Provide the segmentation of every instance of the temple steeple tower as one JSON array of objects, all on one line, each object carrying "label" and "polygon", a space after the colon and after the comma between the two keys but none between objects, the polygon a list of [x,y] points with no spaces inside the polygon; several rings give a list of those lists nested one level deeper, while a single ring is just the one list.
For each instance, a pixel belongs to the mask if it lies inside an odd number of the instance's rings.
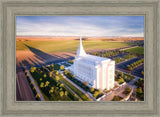
[{"label": "temple steeple tower", "polygon": [[83,56],[87,55],[86,54],[85,50],[84,49],[82,44],[82,40],[80,36],[79,47],[78,48],[76,57]]}]

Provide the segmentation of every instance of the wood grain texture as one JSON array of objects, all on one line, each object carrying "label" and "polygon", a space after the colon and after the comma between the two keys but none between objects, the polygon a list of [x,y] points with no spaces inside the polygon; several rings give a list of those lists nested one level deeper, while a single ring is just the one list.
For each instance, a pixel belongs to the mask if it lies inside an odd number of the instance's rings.
[{"label": "wood grain texture", "polygon": [[[160,34],[159,30],[160,2],[159,0],[94,0],[44,0],[46,1],[38,0],[0,0],[0,18],[1,22],[0,35],[0,40],[1,44],[0,51],[2,55],[0,57],[1,64],[0,71],[0,95],[1,93],[0,100],[1,100],[0,104],[1,116],[35,116],[88,116],[104,116],[120,117],[124,116],[143,117],[147,116],[152,117],[156,117],[160,116],[158,109],[160,105],[159,99],[160,99],[159,93],[160,85],[159,77],[160,67],[159,59],[160,60],[159,42]],[[145,52],[144,56],[145,60],[145,101],[143,102],[46,102],[32,102],[28,101],[20,102],[16,102],[16,65],[16,56],[15,17],[18,15],[73,15],[71,16],[80,15],[86,15],[90,16],[95,15],[141,15],[145,16]]]}]

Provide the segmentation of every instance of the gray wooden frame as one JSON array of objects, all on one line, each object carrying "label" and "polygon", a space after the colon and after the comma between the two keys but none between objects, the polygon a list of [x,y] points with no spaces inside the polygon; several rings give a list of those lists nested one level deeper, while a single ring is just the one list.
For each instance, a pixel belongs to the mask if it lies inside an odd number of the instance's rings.
[{"label": "gray wooden frame", "polygon": [[[159,60],[160,58],[159,47],[160,43],[159,38],[160,30],[159,32],[160,0],[53,0],[13,0],[0,0],[0,21],[1,26],[0,31],[0,54],[1,52],[0,61],[0,100],[1,100],[0,104],[1,116],[7,116],[11,117],[16,116],[57,116],[114,116],[118,117],[127,116],[140,117],[149,116],[156,117],[160,116],[159,112],[160,106],[159,98],[160,82],[159,78],[160,66]],[[59,101],[51,102],[33,102],[27,101],[17,102],[15,99],[15,90],[16,68],[16,52],[15,29],[15,17],[18,15],[143,15],[145,18],[145,52],[144,56],[145,60],[145,100],[141,102],[77,102],[57,102]]]}]

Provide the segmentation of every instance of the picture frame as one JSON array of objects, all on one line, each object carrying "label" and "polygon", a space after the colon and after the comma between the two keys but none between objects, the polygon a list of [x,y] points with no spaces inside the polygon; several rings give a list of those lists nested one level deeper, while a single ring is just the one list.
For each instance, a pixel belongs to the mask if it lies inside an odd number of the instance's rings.
[{"label": "picture frame", "polygon": [[[160,116],[159,112],[160,106],[159,99],[160,101],[159,92],[160,87],[159,76],[159,56],[159,44],[159,37],[160,31],[159,33],[160,0],[133,0],[112,0],[114,1],[106,0],[66,0],[53,0],[55,1],[48,0],[44,1],[38,0],[12,0],[14,1],[6,0],[0,0],[0,11],[1,27],[0,32],[1,46],[0,50],[1,54],[0,58],[1,62],[0,75],[1,75],[0,84],[1,88],[0,92],[1,96],[0,95],[1,100],[0,104],[1,116],[41,116],[106,116],[111,116],[120,117],[125,116],[142,117],[147,116],[151,117],[156,117]],[[16,87],[16,40],[16,27],[15,20],[16,16],[20,16],[25,14],[25,16],[32,15],[46,15],[74,15],[72,16],[81,15],[86,15],[90,16],[95,15],[99,16],[106,15],[143,15],[145,18],[145,30],[144,43],[145,50],[144,54],[145,62],[144,70],[145,92],[144,101],[134,102],[115,102],[111,101],[101,102],[72,102],[63,102],[57,101],[53,102],[49,101],[42,102],[36,101],[16,101]]]}]

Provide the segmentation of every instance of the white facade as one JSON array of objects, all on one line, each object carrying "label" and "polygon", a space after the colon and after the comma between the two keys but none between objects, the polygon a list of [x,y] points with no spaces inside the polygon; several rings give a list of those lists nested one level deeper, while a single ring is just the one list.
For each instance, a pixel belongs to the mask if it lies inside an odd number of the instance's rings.
[{"label": "white facade", "polygon": [[112,60],[108,58],[105,58],[92,55],[86,54],[86,52],[84,51],[81,39],[80,37],[80,42],[79,47],[77,51],[77,54],[74,61],[73,68],[74,75],[75,75],[81,79],[87,82],[95,88],[100,89],[102,90],[106,88],[108,90],[114,87],[114,81],[115,65],[115,61]]}]

